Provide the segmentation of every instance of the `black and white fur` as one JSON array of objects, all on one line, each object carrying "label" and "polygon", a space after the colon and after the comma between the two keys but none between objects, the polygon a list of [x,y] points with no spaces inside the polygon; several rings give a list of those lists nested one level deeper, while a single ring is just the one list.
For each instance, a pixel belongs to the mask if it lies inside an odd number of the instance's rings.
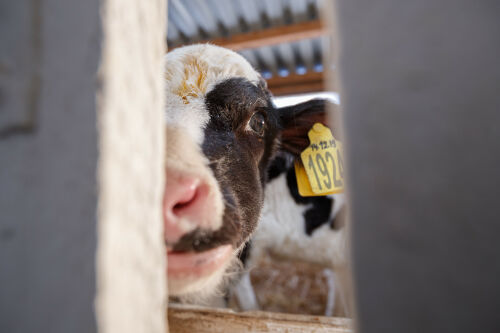
[{"label": "black and white fur", "polygon": [[345,299],[335,300],[335,287],[342,298],[346,297],[345,292],[346,286],[342,285],[336,273],[340,271],[342,275],[347,267],[346,257],[345,196],[341,194],[313,197],[302,197],[298,192],[297,184],[293,162],[294,157],[286,152],[275,158],[269,170],[269,182],[266,187],[264,205],[260,222],[248,246],[242,259],[246,267],[246,271],[234,289],[240,306],[244,310],[255,310],[260,308],[249,277],[249,271],[259,262],[260,258],[269,253],[278,257],[308,262],[321,265],[330,268],[333,273],[327,271],[330,287],[325,315],[332,315],[336,300],[340,301],[339,305],[344,313],[348,313]]},{"label": "black and white fur", "polygon": [[[315,122],[326,123],[324,100],[316,100],[280,109],[274,106],[265,82],[244,58],[234,52],[217,46],[200,44],[179,48],[167,54],[165,71],[166,87],[167,150],[166,165],[168,184],[170,172],[196,174],[210,189],[210,198],[214,202],[208,222],[201,226],[188,220],[182,222],[182,229],[187,233],[174,243],[166,241],[166,247],[177,253],[198,253],[228,245],[232,246],[233,256],[221,269],[206,277],[187,276],[179,279],[169,279],[169,294],[177,296],[204,294],[212,293],[220,283],[231,262],[236,258],[256,228],[264,205],[264,189],[268,179],[267,171],[278,151],[296,154],[308,145],[307,133]],[[255,123],[259,124],[263,118],[265,123],[263,131],[255,130]]]}]

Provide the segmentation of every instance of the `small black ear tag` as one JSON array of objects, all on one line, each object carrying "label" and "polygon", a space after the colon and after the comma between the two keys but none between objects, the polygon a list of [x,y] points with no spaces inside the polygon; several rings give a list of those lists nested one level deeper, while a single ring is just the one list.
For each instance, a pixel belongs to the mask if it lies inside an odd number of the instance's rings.
[{"label": "small black ear tag", "polygon": [[309,196],[322,196],[331,194],[344,192],[344,170],[342,154],[342,146],[339,140],[335,140],[329,128],[317,122],[308,133],[310,144],[301,154],[301,159],[295,161],[295,170],[299,193],[302,197]]}]

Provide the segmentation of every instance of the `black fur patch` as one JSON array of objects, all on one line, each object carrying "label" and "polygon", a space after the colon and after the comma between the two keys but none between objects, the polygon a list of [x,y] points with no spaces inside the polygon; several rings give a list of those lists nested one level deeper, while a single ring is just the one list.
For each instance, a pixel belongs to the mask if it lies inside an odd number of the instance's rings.
[{"label": "black fur patch", "polygon": [[268,169],[268,182],[269,182],[278,177],[282,174],[286,172],[290,167],[290,158],[289,154],[280,154],[274,158],[271,164]]},{"label": "black fur patch", "polygon": [[291,195],[297,204],[311,204],[312,206],[304,212],[305,226],[305,231],[308,236],[312,235],[313,231],[322,225],[330,222],[330,216],[332,209],[333,199],[325,196],[309,197],[303,197],[299,194],[295,172],[293,165],[288,168],[286,177],[287,179],[287,185]]},{"label": "black fur patch", "polygon": [[[258,87],[244,78],[232,78],[218,84],[206,95],[205,102],[210,118],[204,132],[203,152],[210,162],[210,166],[215,176],[223,193],[225,204],[222,227],[214,232],[198,229],[186,235],[174,246],[174,251],[204,251],[225,244],[230,244],[237,248],[248,239],[251,233],[255,230],[263,203],[264,195],[264,188],[267,178],[267,169],[276,149],[279,130],[279,116],[278,111],[272,104],[269,93],[261,83]],[[256,112],[262,113],[265,120],[265,130],[262,136],[248,129],[248,122]]]},{"label": "black fur patch", "polygon": [[[285,167],[294,158],[290,155],[301,151],[303,146],[308,144],[307,132],[314,122],[325,122],[325,102],[321,100],[314,100],[280,109],[275,108],[271,100],[271,96],[263,80],[256,85],[243,78],[231,78],[219,83],[205,97],[205,102],[210,118],[204,130],[204,140],[201,148],[206,157],[222,192],[225,202],[222,227],[215,231],[197,229],[183,236],[174,246],[173,251],[204,251],[229,243],[236,249],[247,240],[256,228],[264,200],[264,187],[268,180],[276,177],[286,171]],[[287,180],[290,192],[297,204],[313,204],[304,214],[306,222],[305,232],[309,235],[318,227],[327,222],[331,211],[332,199],[325,197],[302,198],[298,193],[293,167],[288,168]],[[265,129],[263,133],[255,133],[248,125],[250,120],[255,113],[260,113],[265,121]],[[289,153],[283,153],[271,163],[281,139],[281,149]]]},{"label": "black fur patch", "polygon": [[246,263],[250,255],[250,251],[252,246],[252,242],[250,239],[245,245],[238,257],[240,261],[241,261],[243,265],[246,265]]}]

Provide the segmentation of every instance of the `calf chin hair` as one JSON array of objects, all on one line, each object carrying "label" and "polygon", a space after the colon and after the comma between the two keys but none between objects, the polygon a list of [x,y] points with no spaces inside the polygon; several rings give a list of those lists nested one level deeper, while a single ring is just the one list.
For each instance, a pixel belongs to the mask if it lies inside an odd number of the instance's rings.
[{"label": "calf chin hair", "polygon": [[244,243],[239,249],[233,252],[232,257],[228,264],[221,269],[215,272],[209,276],[192,285],[193,291],[180,295],[172,295],[169,300],[185,304],[193,304],[205,306],[210,305],[213,299],[218,297],[223,298],[226,294],[230,286],[237,282],[237,280],[240,276],[243,269],[243,265],[239,259],[237,254],[243,250]]}]

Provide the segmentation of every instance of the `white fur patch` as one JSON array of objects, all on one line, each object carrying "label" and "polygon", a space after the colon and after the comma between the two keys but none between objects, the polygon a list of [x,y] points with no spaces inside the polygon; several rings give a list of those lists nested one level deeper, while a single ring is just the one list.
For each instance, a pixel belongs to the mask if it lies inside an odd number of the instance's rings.
[{"label": "white fur patch", "polygon": [[[306,234],[305,227],[304,212],[312,206],[297,204],[290,194],[286,179],[286,172],[269,183],[266,187],[264,205],[260,221],[256,231],[253,236],[248,263],[249,270],[259,262],[260,258],[268,251],[282,257],[300,260],[334,268],[346,265],[347,252],[346,245],[346,227],[339,230],[332,230],[327,222],[314,230],[311,236]],[[243,311],[259,309],[256,297],[249,278],[249,274],[247,271],[244,276],[234,288]],[[325,315],[332,315],[335,304],[335,294],[336,284],[333,277],[335,274],[332,270],[324,269],[328,279],[328,294]],[[335,201],[330,217],[330,221],[334,218],[345,203],[345,194],[336,194],[329,196]],[[340,294],[344,294],[341,289]]]},{"label": "white fur patch", "polygon": [[[279,255],[332,267],[345,264],[346,248],[346,241],[345,228],[338,230],[332,230],[327,222],[315,230],[310,237],[305,232],[305,224],[303,214],[311,205],[298,205],[290,195],[286,180],[286,174],[282,174],[267,185],[265,195],[264,206],[261,219],[252,241],[250,260],[254,261],[262,255],[261,251],[269,250]],[[335,194],[331,218],[335,217],[344,202],[344,194]]]}]

